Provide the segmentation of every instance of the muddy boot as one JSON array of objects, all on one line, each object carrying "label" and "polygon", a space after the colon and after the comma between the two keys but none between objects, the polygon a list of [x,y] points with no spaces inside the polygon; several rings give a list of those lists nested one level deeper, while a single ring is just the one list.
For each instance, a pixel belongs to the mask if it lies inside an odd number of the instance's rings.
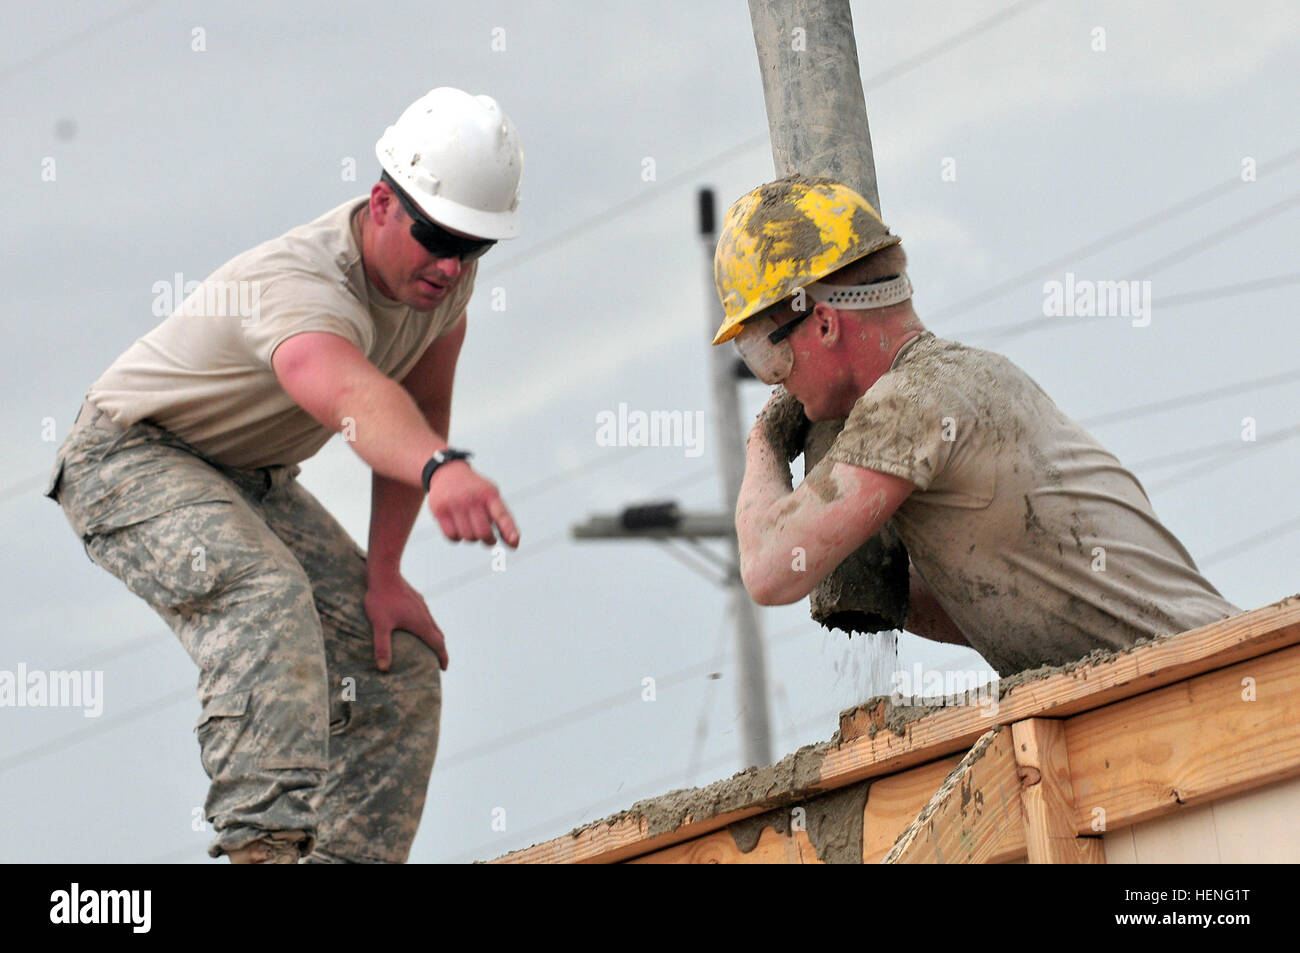
[{"label": "muddy boot", "polygon": [[232,864],[297,864],[303,855],[302,848],[309,838],[302,831],[288,831],[286,832],[273,832],[240,848],[226,852]]}]

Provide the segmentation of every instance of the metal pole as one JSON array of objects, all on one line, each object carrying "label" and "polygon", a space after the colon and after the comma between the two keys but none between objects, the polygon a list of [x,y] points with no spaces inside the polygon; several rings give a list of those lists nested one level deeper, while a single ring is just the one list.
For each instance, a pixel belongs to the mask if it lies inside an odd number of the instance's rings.
[{"label": "metal pole", "polygon": [[[880,204],[867,115],[848,0],[748,0],[763,86],[774,162],[778,176],[796,173],[830,176],[856,189],[879,211]],[[810,600],[813,617],[824,625],[849,631],[877,632],[877,669],[892,668],[897,649],[894,630],[905,624],[907,605],[907,551],[888,526],[842,564],[815,589]],[[805,471],[811,470],[827,451],[843,424],[842,420],[814,424],[805,445]]]},{"label": "metal pole", "polygon": [[[746,766],[763,766],[772,763],[772,744],[767,692],[765,657],[758,610],[745,589],[740,576],[738,544],[734,532],[728,536],[733,568],[727,586],[730,606],[735,624],[736,655],[738,664],[737,707],[742,729],[743,750]],[[745,449],[740,413],[735,348],[710,347],[712,392],[715,412],[713,433],[721,472],[723,496],[727,514],[734,515],[744,473]],[[705,254],[707,298],[712,304],[706,314],[706,341],[710,342],[724,315],[714,289],[713,264],[716,236],[713,193],[710,188],[699,191],[700,235]]]},{"label": "metal pole", "polygon": [[866,108],[848,0],[750,0],[749,6],[765,96],[774,162],[778,176],[799,172],[834,177],[856,190],[881,211]]}]

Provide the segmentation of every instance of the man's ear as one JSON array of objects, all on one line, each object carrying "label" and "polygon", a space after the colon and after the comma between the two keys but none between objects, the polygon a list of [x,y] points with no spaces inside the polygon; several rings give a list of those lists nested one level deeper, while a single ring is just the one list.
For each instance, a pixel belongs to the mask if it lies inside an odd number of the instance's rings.
[{"label": "man's ear", "polygon": [[395,220],[401,210],[397,197],[387,185],[381,182],[374,185],[371,191],[369,203],[369,210],[371,221],[382,227],[391,218]]},{"label": "man's ear", "polygon": [[832,347],[837,343],[843,330],[841,318],[837,310],[824,302],[817,302],[812,317],[816,324],[819,341],[826,347]]}]

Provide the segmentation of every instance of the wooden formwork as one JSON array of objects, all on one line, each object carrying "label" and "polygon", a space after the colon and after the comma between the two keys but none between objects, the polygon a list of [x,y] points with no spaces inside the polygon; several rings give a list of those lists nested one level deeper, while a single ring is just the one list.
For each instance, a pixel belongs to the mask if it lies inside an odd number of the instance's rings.
[{"label": "wooden formwork", "polygon": [[[1113,657],[1021,682],[1004,693],[994,711],[978,705],[942,708],[891,731],[883,705],[846,712],[836,739],[804,759],[805,767],[785,789],[765,790],[741,803],[703,798],[715,807],[689,814],[669,829],[654,829],[646,813],[633,810],[498,859],[510,863],[818,863],[828,859],[894,863],[1101,863],[1113,843],[1116,860],[1184,859],[1186,846],[1166,855],[1147,837],[1146,858],[1136,858],[1128,832],[1151,829],[1163,818],[1272,786],[1272,808],[1238,802],[1237,816],[1268,809],[1276,816],[1255,833],[1258,858],[1300,860],[1300,783],[1286,780],[1300,778],[1300,594],[1207,626],[1147,643]],[[833,795],[839,807],[836,851],[826,849],[827,831],[807,825],[806,818]],[[1228,843],[1234,859],[1251,859],[1249,831]],[[1171,843],[1187,841],[1185,833],[1170,835]]]}]

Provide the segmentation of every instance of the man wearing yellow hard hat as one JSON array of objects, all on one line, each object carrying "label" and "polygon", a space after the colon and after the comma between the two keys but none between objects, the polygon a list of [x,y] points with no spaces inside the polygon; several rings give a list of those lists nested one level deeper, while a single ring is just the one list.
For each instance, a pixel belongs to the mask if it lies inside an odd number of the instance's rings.
[{"label": "man wearing yellow hard hat", "polygon": [[[1075,660],[1096,648],[1121,649],[1140,639],[1184,631],[1239,613],[1197,570],[1189,553],[1158,520],[1139,481],[1079,425],[1067,417],[1023,370],[1004,357],[935,336],[916,316],[902,248],[868,202],[841,182],[793,175],[751,191],[729,209],[715,255],[715,281],[726,315],[713,344],[734,341],[754,376],[777,389],[751,431],[736,518],[744,583],[756,602],[771,605],[797,602],[889,520],[912,558],[908,630],[927,638],[970,645],[1001,673]],[[848,418],[830,450],[795,490],[788,463],[799,455],[808,421]]]}]

